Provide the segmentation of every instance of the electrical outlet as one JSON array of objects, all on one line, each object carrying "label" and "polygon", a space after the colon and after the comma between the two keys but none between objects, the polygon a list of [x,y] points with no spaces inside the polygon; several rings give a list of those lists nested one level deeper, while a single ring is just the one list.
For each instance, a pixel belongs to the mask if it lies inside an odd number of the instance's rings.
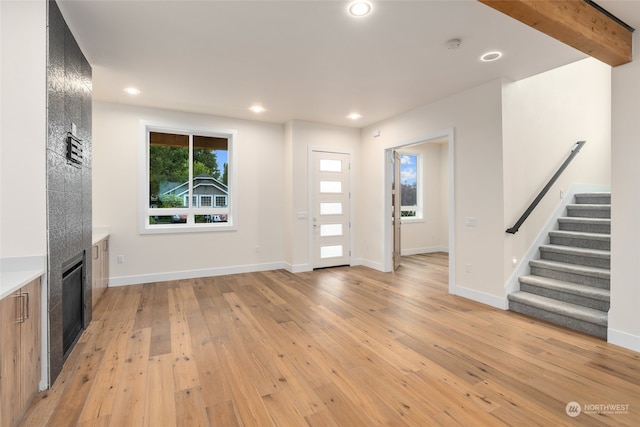
[{"label": "electrical outlet", "polygon": [[124,264],[125,262],[125,256],[123,255],[117,255],[117,263],[120,264]]}]

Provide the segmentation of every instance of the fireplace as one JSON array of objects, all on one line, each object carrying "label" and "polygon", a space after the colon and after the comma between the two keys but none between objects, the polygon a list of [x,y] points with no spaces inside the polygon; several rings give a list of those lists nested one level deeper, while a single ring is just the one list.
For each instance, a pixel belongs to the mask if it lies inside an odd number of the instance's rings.
[{"label": "fireplace", "polygon": [[63,264],[62,291],[62,321],[63,357],[66,358],[72,349],[80,335],[83,329],[84,309],[84,297],[83,292],[86,273],[85,264],[85,254],[84,251]]}]

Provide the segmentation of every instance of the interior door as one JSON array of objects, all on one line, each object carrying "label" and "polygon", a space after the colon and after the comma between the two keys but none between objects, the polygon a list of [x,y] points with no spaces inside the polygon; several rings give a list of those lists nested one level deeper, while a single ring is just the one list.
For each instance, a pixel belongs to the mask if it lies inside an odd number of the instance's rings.
[{"label": "interior door", "polygon": [[400,153],[394,150],[392,153],[392,194],[391,198],[392,202],[392,217],[393,239],[393,269],[395,270],[400,266],[401,260],[401,185],[400,174],[401,164]]},{"label": "interior door", "polygon": [[320,268],[350,264],[350,177],[349,154],[317,151],[312,151],[313,163],[313,218],[313,268]]}]

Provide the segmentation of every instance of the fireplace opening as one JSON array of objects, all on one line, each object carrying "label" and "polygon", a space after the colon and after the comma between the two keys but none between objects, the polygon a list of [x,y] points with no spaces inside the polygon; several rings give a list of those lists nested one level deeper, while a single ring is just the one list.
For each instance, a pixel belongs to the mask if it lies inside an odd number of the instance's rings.
[{"label": "fireplace opening", "polygon": [[63,358],[66,359],[79,337],[83,329],[84,309],[84,301],[83,292],[85,277],[85,271],[84,262],[85,254],[83,252],[63,264],[62,297],[63,349]]}]

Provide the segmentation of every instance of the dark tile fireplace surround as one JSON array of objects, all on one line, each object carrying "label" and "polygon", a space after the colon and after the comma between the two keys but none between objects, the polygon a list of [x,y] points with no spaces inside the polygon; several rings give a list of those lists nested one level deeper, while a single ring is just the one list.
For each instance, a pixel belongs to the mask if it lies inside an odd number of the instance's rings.
[{"label": "dark tile fireplace surround", "polygon": [[[48,262],[49,293],[47,302],[49,314],[49,352],[50,384],[54,382],[62,368],[67,351],[71,349],[79,335],[78,328],[86,328],[92,318],[91,301],[91,255],[92,231],[92,193],[91,86],[92,70],[67,25],[55,1],[49,0],[48,5],[48,30],[47,107],[48,127],[47,150]],[[68,148],[69,136],[74,130],[81,149],[81,159],[76,155],[74,161],[68,158]],[[73,280],[76,285],[69,294],[70,288],[62,284]],[[75,315],[76,322],[69,320]],[[69,274],[62,276],[68,270]]]}]

